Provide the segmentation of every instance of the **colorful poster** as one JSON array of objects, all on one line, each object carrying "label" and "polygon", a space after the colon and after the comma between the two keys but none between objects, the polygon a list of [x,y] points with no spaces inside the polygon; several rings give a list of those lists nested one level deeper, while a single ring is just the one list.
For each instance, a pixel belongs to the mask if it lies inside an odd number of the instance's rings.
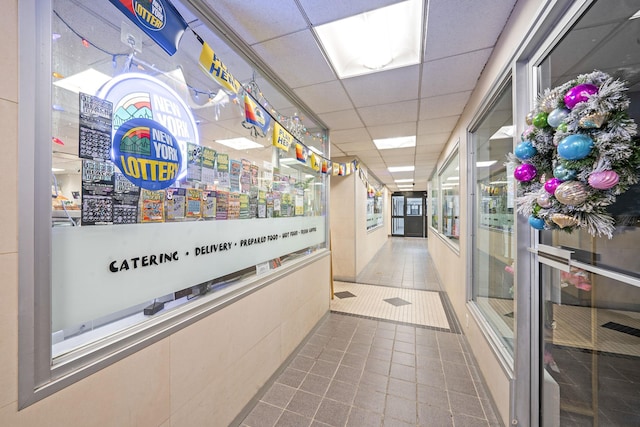
[{"label": "colorful poster", "polygon": [[267,216],[267,195],[266,191],[262,190],[258,190],[257,207],[257,217],[260,218],[266,218]]},{"label": "colorful poster", "polygon": [[228,199],[228,219],[240,219],[240,193],[236,192],[230,192]]},{"label": "colorful poster", "polygon": [[140,195],[140,188],[132,183],[123,175],[117,171],[115,172],[113,201],[113,224],[130,224],[137,223],[138,219],[138,207]]},{"label": "colorful poster", "polygon": [[217,186],[221,188],[230,189],[230,182],[229,169],[230,167],[228,154],[217,153],[216,158],[216,176]]},{"label": "colorful poster", "polygon": [[254,187],[258,186],[259,169],[258,165],[252,164],[251,167],[251,186]]},{"label": "colorful poster", "polygon": [[216,213],[216,220],[224,220],[228,219],[229,197],[229,192],[217,190],[216,193],[217,202]]},{"label": "colorful poster", "polygon": [[249,219],[250,217],[250,198],[249,194],[243,193],[244,194],[239,194],[239,218],[242,219]]},{"label": "colorful poster", "polygon": [[296,156],[297,160],[303,163],[306,163],[308,158],[309,152],[309,150],[304,145],[300,143],[296,143]]},{"label": "colorful poster", "polygon": [[283,127],[276,121],[274,125],[273,134],[273,145],[283,150],[284,151],[288,152],[289,148],[294,142],[294,138],[292,134]]},{"label": "colorful poster", "polygon": [[181,220],[185,218],[186,200],[186,188],[168,188],[165,192],[166,197],[165,200],[165,217],[167,221]]},{"label": "colorful poster", "polygon": [[182,36],[188,25],[172,4],[167,0],[148,0],[144,1],[132,0],[108,0],[115,6],[137,26],[171,56],[176,53]]},{"label": "colorful poster", "polygon": [[249,160],[241,159],[241,165],[242,169],[240,177],[240,191],[243,193],[247,193],[250,191],[251,183],[251,163]]},{"label": "colorful poster", "polygon": [[244,94],[245,119],[242,124],[246,129],[250,129],[255,137],[265,137],[271,124],[271,116],[247,93]]},{"label": "colorful poster", "polygon": [[165,193],[163,190],[157,191],[153,191],[145,189],[141,189],[141,222],[164,222],[164,205]]},{"label": "colorful poster", "polygon": [[82,196],[81,225],[111,224],[113,221],[113,202],[114,178],[115,168],[111,162],[107,162],[88,160],[82,160]]},{"label": "colorful poster", "polygon": [[277,192],[273,192],[272,194],[273,208],[273,217],[278,217],[282,216],[281,213],[281,193]]},{"label": "colorful poster", "polygon": [[88,94],[79,93],[79,152],[78,156],[81,158],[97,160],[110,160],[111,143],[113,104],[110,102]]},{"label": "colorful poster", "polygon": [[292,201],[291,194],[287,192],[282,194],[281,199],[280,215],[283,217],[287,217],[292,216],[291,213]]},{"label": "colorful poster", "polygon": [[208,184],[213,184],[215,180],[215,168],[216,152],[214,149],[207,147],[202,147],[202,152],[201,159],[202,157],[201,168],[201,181]]},{"label": "colorful poster", "polygon": [[225,89],[236,94],[238,93],[241,87],[241,83],[235,79],[221,60],[214,52],[212,48],[204,41],[199,59],[199,64],[202,70],[211,78]]},{"label": "colorful poster", "polygon": [[202,181],[202,146],[189,142],[187,145],[187,181]]},{"label": "colorful poster", "polygon": [[329,164],[328,160],[324,159],[323,158],[321,165],[321,171],[323,174],[327,174],[329,171]]},{"label": "colorful poster", "polygon": [[300,216],[304,215],[304,199],[303,195],[296,195],[295,198],[295,216]]},{"label": "colorful poster", "polygon": [[312,152],[310,157],[311,159],[311,168],[315,171],[320,171],[321,169],[321,157],[316,154]]},{"label": "colorful poster", "polygon": [[193,188],[187,189],[187,193],[186,214],[187,218],[202,218],[202,197],[203,195],[202,190]]},{"label": "colorful poster", "polygon": [[231,159],[229,163],[229,172],[230,192],[240,192],[240,176],[242,172],[242,165],[241,161]]},{"label": "colorful poster", "polygon": [[216,191],[210,190],[203,190],[202,199],[202,217],[206,219],[216,219],[216,210],[217,202]]},{"label": "colorful poster", "polygon": [[272,193],[267,193],[266,200],[266,216],[267,218],[271,218],[275,216],[274,211],[274,205],[275,207],[274,200],[274,194]]}]

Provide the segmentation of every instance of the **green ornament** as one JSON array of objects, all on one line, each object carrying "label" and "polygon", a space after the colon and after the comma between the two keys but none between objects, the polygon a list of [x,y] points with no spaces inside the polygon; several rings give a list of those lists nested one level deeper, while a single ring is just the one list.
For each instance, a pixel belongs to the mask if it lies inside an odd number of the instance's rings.
[{"label": "green ornament", "polygon": [[542,208],[540,205],[536,204],[535,205],[533,208],[532,212],[534,216],[538,216],[539,213]]},{"label": "green ornament", "polygon": [[565,123],[560,123],[562,124],[558,125],[557,130],[561,132],[566,133],[567,131],[567,124]]},{"label": "green ornament", "polygon": [[539,112],[533,119],[533,124],[535,127],[540,129],[545,127],[548,125],[547,121],[548,113],[544,112]]}]

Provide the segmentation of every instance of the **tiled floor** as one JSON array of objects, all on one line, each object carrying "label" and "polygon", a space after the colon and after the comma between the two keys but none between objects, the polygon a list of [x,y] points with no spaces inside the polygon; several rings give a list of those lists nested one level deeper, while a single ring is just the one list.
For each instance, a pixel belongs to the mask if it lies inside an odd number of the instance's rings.
[{"label": "tiled floor", "polygon": [[[465,337],[459,333],[458,323],[448,305],[430,263],[425,239],[391,238],[361,275],[371,281],[379,276],[389,277],[377,281],[376,286],[364,286],[360,284],[340,284],[335,292],[350,292],[356,297],[336,298],[330,314],[324,319],[242,422],[242,426],[252,427],[291,426],[359,426],[500,426]],[[439,312],[429,321],[408,317],[399,321],[386,319],[374,312],[344,314],[336,312],[336,300],[387,299],[382,306],[402,310],[420,300],[415,289],[429,290],[431,305],[427,310]],[[411,293],[397,294],[391,286],[411,289]]]}]

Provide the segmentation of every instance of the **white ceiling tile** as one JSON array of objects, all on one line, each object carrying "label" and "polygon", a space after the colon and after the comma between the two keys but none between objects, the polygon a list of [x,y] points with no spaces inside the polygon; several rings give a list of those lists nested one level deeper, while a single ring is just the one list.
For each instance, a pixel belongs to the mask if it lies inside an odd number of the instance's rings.
[{"label": "white ceiling tile", "polygon": [[449,138],[450,133],[440,133],[438,134],[418,135],[416,143],[417,143],[417,147],[430,146],[438,145],[439,146],[445,144]]},{"label": "white ceiling tile", "polygon": [[450,94],[420,99],[420,109],[419,120],[424,120],[459,115],[463,112],[472,91],[465,91]]},{"label": "white ceiling tile", "polygon": [[275,38],[304,29],[307,25],[294,0],[280,0],[276,2],[266,2],[262,0],[244,0],[240,2],[231,0],[206,0],[210,7],[219,16],[249,45]]},{"label": "white ceiling tile", "polygon": [[354,128],[356,129],[339,130],[331,132],[329,136],[332,143],[340,144],[344,143],[366,141],[371,139],[366,129],[364,128]]},{"label": "white ceiling tile", "polygon": [[352,0],[348,1],[340,0],[325,0],[321,1],[313,0],[299,0],[310,22],[314,25],[318,25],[344,18],[399,2],[398,0]]},{"label": "white ceiling tile", "polygon": [[416,65],[407,67],[350,78],[343,80],[343,84],[356,107],[363,107],[380,104],[387,104],[402,101],[417,99],[418,95],[419,72],[420,66]]},{"label": "white ceiling tile", "polygon": [[422,78],[421,97],[427,97],[472,90],[475,86],[480,74],[486,63],[491,53],[492,49],[481,50],[424,63]]},{"label": "white ceiling tile", "polygon": [[443,145],[437,144],[439,145],[432,145],[420,146],[416,147],[416,156],[422,156],[420,157],[421,159],[423,155],[435,155],[439,156],[440,152],[441,153],[445,146]]},{"label": "white ceiling tile", "polygon": [[375,105],[375,106],[359,108],[358,111],[366,126],[372,126],[399,123],[403,123],[417,120],[417,110],[418,100],[389,104]]},{"label": "white ceiling tile", "polygon": [[369,126],[368,129],[372,139],[380,139],[396,137],[416,135],[416,122],[407,122],[403,123],[375,126]]},{"label": "white ceiling tile", "polygon": [[342,156],[346,154],[337,146],[338,145],[333,144],[332,143],[330,147],[331,157],[336,156]]},{"label": "white ceiling tile", "polygon": [[375,149],[374,144],[370,141],[365,141],[363,142],[355,142],[340,144],[338,145],[341,151],[351,154],[365,151],[364,152]]},{"label": "white ceiling tile", "polygon": [[428,18],[425,61],[447,57],[458,54],[488,48],[494,46],[516,2],[515,0],[487,0],[479,1],[457,0],[428,0]]},{"label": "white ceiling tile", "polygon": [[335,76],[318,47],[315,40],[310,31],[305,30],[254,45],[253,48],[290,87],[295,88],[335,80]]},{"label": "white ceiling tile", "polygon": [[338,80],[298,88],[293,91],[317,114],[344,110],[354,107]]},{"label": "white ceiling tile", "polygon": [[350,110],[337,111],[323,114],[319,114],[319,118],[328,126],[330,131],[349,129],[363,127],[363,124],[359,117],[355,109],[348,109]]},{"label": "white ceiling tile", "polygon": [[415,153],[415,147],[411,147],[409,148],[396,149],[388,150],[380,150],[382,155],[385,160],[394,161],[409,161],[413,164]]},{"label": "white ceiling tile", "polygon": [[454,116],[450,117],[445,117],[436,119],[424,120],[418,122],[418,135],[424,135],[444,133],[450,133],[454,128],[459,119],[459,116]]}]

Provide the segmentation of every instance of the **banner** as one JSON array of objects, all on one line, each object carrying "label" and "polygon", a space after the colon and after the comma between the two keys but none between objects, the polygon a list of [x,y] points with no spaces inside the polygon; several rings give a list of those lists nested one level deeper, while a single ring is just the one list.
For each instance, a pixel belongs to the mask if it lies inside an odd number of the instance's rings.
[{"label": "banner", "polygon": [[244,99],[245,121],[241,124],[247,129],[251,129],[255,136],[265,137],[271,124],[271,116],[249,95],[245,93]]},{"label": "banner", "polygon": [[311,168],[315,171],[320,171],[321,167],[321,160],[319,156],[312,152],[310,157],[311,161]]},{"label": "banner", "polygon": [[229,72],[227,68],[217,56],[209,45],[204,41],[199,59],[199,64],[202,70],[210,77],[224,88],[236,94],[237,94],[241,87],[241,83],[236,80]]},{"label": "banner", "polygon": [[171,56],[176,52],[181,38],[187,26],[187,24],[179,13],[171,3],[167,0],[148,0],[144,1],[134,0],[108,0],[115,6],[137,26]]},{"label": "banner", "polygon": [[308,156],[309,151],[304,145],[300,143],[296,143],[296,159],[303,163],[306,163]]},{"label": "banner", "polygon": [[294,139],[293,135],[284,128],[276,121],[274,125],[273,136],[273,145],[287,152],[288,152],[289,148],[293,143]]}]

